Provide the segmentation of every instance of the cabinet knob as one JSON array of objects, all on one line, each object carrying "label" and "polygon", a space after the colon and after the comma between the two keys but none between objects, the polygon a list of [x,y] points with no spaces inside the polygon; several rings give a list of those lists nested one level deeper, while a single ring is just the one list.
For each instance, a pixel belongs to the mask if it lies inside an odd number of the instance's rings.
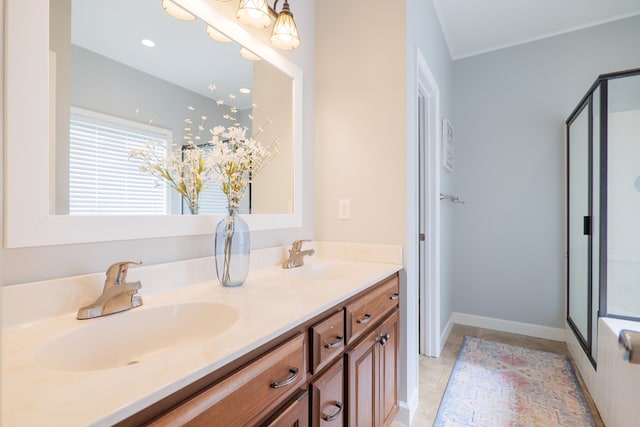
[{"label": "cabinet knob", "polygon": [[390,339],[390,335],[387,333],[388,334],[381,335],[378,340],[378,343],[379,341],[381,345],[385,345]]},{"label": "cabinet knob", "polygon": [[398,300],[399,298],[399,293],[394,293],[393,295],[388,298],[391,300]]},{"label": "cabinet knob", "polygon": [[336,420],[340,415],[342,411],[342,402],[336,401],[333,405],[338,408],[336,413],[329,415],[324,414],[322,417],[323,420],[329,422]]}]

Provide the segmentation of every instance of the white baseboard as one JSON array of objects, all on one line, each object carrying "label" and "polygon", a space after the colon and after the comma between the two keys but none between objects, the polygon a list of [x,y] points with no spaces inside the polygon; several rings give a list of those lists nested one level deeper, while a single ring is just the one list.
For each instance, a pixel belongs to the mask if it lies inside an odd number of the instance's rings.
[{"label": "white baseboard", "polygon": [[444,329],[441,334],[440,345],[439,354],[442,352],[453,327],[456,322],[455,321],[455,317],[456,313],[452,313]]},{"label": "white baseboard", "polygon": [[[560,328],[555,328],[541,325],[531,324],[507,320],[492,318],[462,313],[454,312],[451,317],[454,323],[465,325],[473,326],[505,332],[520,334],[529,336],[564,342],[566,341],[566,333],[564,329]],[[451,321],[447,324],[448,328]]]},{"label": "white baseboard", "polygon": [[411,426],[411,423],[417,411],[419,403],[419,394],[417,386],[413,391],[409,397],[409,402],[399,401],[399,411],[394,420],[394,422],[407,426]]}]

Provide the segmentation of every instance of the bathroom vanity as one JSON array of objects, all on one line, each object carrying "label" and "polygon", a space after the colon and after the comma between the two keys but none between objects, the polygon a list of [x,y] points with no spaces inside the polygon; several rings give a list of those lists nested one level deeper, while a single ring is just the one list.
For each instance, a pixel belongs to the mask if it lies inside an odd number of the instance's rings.
[{"label": "bathroom vanity", "polygon": [[[143,306],[125,312],[90,320],[77,320],[68,301],[78,306],[100,294],[102,274],[5,287],[3,291],[2,425],[122,425],[229,425],[348,425],[389,426],[398,410],[399,278],[401,258],[395,256],[388,262],[317,258],[303,266],[289,271],[265,262],[251,272],[245,286],[225,289],[211,278],[212,258],[130,269],[130,278],[142,281]],[[43,292],[40,314],[11,308],[12,303],[33,291]],[[265,257],[279,258],[284,248],[278,248]],[[188,284],[176,285],[179,277]]]}]

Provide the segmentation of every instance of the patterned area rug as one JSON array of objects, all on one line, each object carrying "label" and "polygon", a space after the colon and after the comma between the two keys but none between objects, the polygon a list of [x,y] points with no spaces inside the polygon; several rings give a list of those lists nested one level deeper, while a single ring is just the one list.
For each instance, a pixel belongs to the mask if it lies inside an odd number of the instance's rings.
[{"label": "patterned area rug", "polygon": [[594,427],[595,424],[575,374],[567,357],[563,355],[524,348],[466,336],[456,361],[433,427],[562,427]]}]

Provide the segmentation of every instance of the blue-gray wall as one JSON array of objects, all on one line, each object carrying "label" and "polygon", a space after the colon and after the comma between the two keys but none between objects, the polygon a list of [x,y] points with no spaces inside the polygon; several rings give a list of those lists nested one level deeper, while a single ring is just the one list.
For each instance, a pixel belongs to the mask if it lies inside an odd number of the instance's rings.
[{"label": "blue-gray wall", "polygon": [[640,67],[640,16],[611,23],[493,52],[454,61],[453,95],[456,154],[455,189],[467,203],[458,207],[454,217],[454,310],[458,312],[560,328],[564,327],[565,298],[564,283],[564,202],[564,121],[599,74]]}]

